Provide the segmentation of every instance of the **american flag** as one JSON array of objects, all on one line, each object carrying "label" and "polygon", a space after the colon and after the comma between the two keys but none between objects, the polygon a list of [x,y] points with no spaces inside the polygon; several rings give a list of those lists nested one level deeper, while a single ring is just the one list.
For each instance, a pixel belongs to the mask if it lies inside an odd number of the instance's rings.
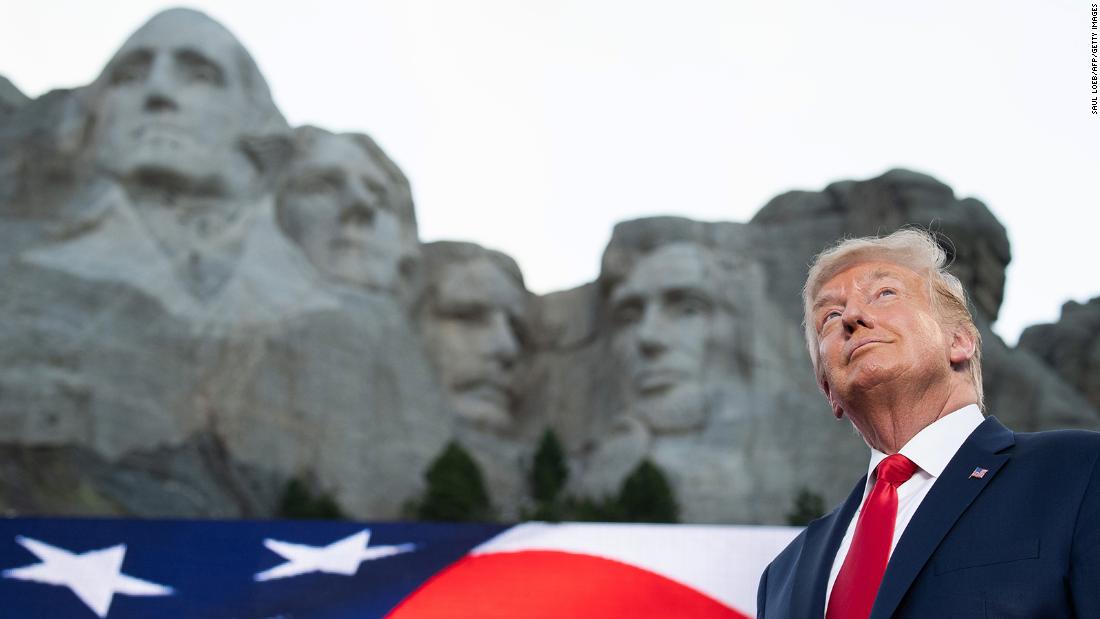
[{"label": "american flag", "polygon": [[982,479],[989,470],[984,468],[976,467],[972,472],[969,477],[975,479]]},{"label": "american flag", "polygon": [[799,530],[785,527],[526,523],[512,526],[492,524],[369,523],[321,521],[235,521],[13,518],[0,520],[0,618],[86,618],[323,619],[479,617],[507,619],[681,617],[736,619],[754,615],[756,581],[766,564]]}]

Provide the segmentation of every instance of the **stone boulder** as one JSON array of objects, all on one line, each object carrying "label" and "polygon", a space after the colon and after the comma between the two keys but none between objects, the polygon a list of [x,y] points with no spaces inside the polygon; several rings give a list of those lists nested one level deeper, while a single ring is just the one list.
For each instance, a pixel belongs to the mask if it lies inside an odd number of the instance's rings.
[{"label": "stone boulder", "polygon": [[1100,409],[1100,296],[1085,303],[1070,301],[1063,305],[1059,321],[1052,324],[1035,325],[1027,328],[1021,335],[1018,347],[1032,353],[1072,385],[1095,407]]},{"label": "stone boulder", "polygon": [[981,201],[971,198],[958,199],[949,187],[927,175],[899,169],[865,181],[841,181],[830,184],[822,192],[792,191],[774,198],[753,217],[755,252],[769,270],[769,292],[792,321],[801,321],[801,288],[808,265],[816,254],[842,238],[886,234],[904,226],[917,226],[935,232],[951,260],[949,270],[961,280],[970,297],[973,313],[984,339],[983,370],[987,411],[1017,430],[1029,431],[1059,427],[1095,428],[1100,424],[1100,415],[1095,407],[1088,405],[1074,387],[1026,352],[1007,347],[989,328],[998,315],[1003,296],[1006,269],[1011,257],[1006,231]]},{"label": "stone boulder", "polygon": [[[297,162],[291,134],[252,58],[224,27],[197,11],[174,9],[160,13],[132,35],[91,86],[49,94],[25,104],[0,124],[0,317],[0,503],[20,513],[99,513],[147,516],[272,516],[286,482],[296,478],[333,497],[350,516],[394,519],[422,489],[422,472],[454,433],[453,415],[434,375],[405,301],[394,290],[352,286],[328,277],[278,225],[275,195],[288,162]],[[371,189],[398,199],[409,193],[401,172],[386,167]],[[181,65],[150,86],[153,58]],[[415,224],[410,197],[403,220]],[[384,200],[369,208],[389,208]]]},{"label": "stone boulder", "polygon": [[806,267],[813,256],[841,238],[886,234],[904,226],[918,226],[940,234],[952,263],[951,270],[964,284],[976,309],[990,321],[996,320],[1003,299],[1005,270],[1012,257],[1005,229],[982,202],[972,198],[957,199],[950,187],[927,175],[903,169],[894,169],[878,177],[863,181],[842,181],[831,183],[822,192],[794,191],[785,193],[769,201],[750,221],[763,227],[759,246],[780,286],[775,292],[784,299],[798,298]]},{"label": "stone boulder", "polygon": [[765,292],[769,284],[763,266],[751,251],[753,226],[735,223],[707,223],[672,217],[657,217],[618,223],[605,252],[600,277],[595,283],[539,298],[536,325],[543,346],[535,364],[532,399],[540,408],[532,413],[557,431],[571,457],[570,494],[598,498],[613,494],[631,470],[648,458],[668,476],[686,522],[783,522],[799,483],[812,485],[832,498],[843,496],[851,476],[861,464],[858,452],[832,449],[851,432],[839,424],[820,424],[828,411],[814,384],[797,323],[790,321]]},{"label": "stone boulder", "polygon": [[0,123],[7,117],[11,115],[30,101],[8,78],[0,75]]},{"label": "stone boulder", "polygon": [[172,9],[155,16],[128,39],[92,84],[28,99],[0,77],[0,440],[0,510],[6,513],[213,517],[271,517],[291,480],[330,496],[350,517],[396,519],[422,494],[426,468],[450,440],[459,441],[484,470],[497,516],[517,520],[532,507],[527,478],[539,436],[553,428],[567,452],[570,495],[600,498],[614,492],[634,467],[651,460],[667,475],[687,523],[782,523],[803,489],[836,504],[866,467],[866,449],[847,423],[834,423],[812,374],[803,339],[800,291],[811,258],[841,237],[888,233],[909,224],[936,231],[970,295],[983,338],[986,408],[1017,430],[1100,426],[1100,300],[1065,306],[1060,323],[1034,327],[1013,350],[990,331],[1001,305],[1010,250],[1005,229],[979,200],[963,198],[932,177],[905,170],[777,196],[747,224],[655,216],[615,225],[595,281],[542,296],[531,295],[514,259],[466,241],[420,243],[410,181],[369,136],[287,125],[252,57],[225,27],[196,10]]}]

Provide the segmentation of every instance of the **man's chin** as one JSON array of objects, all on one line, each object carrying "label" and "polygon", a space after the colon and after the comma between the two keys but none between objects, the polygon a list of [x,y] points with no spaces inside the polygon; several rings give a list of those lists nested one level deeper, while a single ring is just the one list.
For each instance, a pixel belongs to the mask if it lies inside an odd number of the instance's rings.
[{"label": "man's chin", "polygon": [[635,416],[641,418],[649,428],[658,433],[674,433],[694,430],[703,426],[706,420],[706,405],[704,391],[700,384],[693,382],[691,383],[679,383],[659,392],[642,393],[638,395],[634,405]]},{"label": "man's chin", "polygon": [[397,270],[393,260],[380,261],[362,248],[345,246],[330,251],[325,270],[331,275],[347,284],[382,291],[391,292],[397,288]]},{"label": "man's chin", "polygon": [[455,400],[454,407],[459,418],[476,426],[496,430],[505,430],[511,427],[513,423],[512,416],[507,405],[495,401],[491,401],[471,395],[460,395]]},{"label": "man's chin", "polygon": [[873,365],[869,364],[857,368],[858,370],[849,374],[845,379],[830,383],[837,392],[842,401],[850,401],[874,392],[890,388],[890,384],[898,377],[898,372],[893,368],[877,364]]},{"label": "man's chin", "polygon": [[203,158],[187,151],[167,149],[160,147],[139,147],[112,159],[106,156],[100,156],[100,167],[121,180],[148,186],[157,186],[173,190],[183,190],[216,193],[215,188],[224,185],[221,179],[230,170],[213,168],[211,157]]}]

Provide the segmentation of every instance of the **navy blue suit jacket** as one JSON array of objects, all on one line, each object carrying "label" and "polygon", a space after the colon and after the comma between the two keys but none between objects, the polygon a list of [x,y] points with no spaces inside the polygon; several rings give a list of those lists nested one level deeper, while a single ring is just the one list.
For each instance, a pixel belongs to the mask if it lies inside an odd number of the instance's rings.
[{"label": "navy blue suit jacket", "polygon": [[[1029,618],[1100,617],[1100,433],[1066,430],[1025,434],[1013,433],[990,416],[970,435],[929,491],[894,549],[871,613],[871,619],[902,618]],[[835,555],[850,521],[861,500],[867,478],[862,479],[841,507],[810,524],[763,572],[758,593],[758,618],[823,618],[827,582]],[[981,479],[969,476],[978,466],[989,470]]]}]

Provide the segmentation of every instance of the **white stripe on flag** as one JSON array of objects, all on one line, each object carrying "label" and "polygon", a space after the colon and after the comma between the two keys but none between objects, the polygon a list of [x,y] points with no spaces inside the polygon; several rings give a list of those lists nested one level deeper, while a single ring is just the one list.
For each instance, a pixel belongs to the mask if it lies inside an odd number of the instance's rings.
[{"label": "white stripe on flag", "polygon": [[793,527],[680,525],[636,524],[526,523],[512,528],[472,550],[472,555],[531,550],[561,551],[602,557],[633,565],[672,579],[700,591],[721,602],[751,615],[755,613],[756,589],[762,570],[802,529]]}]

